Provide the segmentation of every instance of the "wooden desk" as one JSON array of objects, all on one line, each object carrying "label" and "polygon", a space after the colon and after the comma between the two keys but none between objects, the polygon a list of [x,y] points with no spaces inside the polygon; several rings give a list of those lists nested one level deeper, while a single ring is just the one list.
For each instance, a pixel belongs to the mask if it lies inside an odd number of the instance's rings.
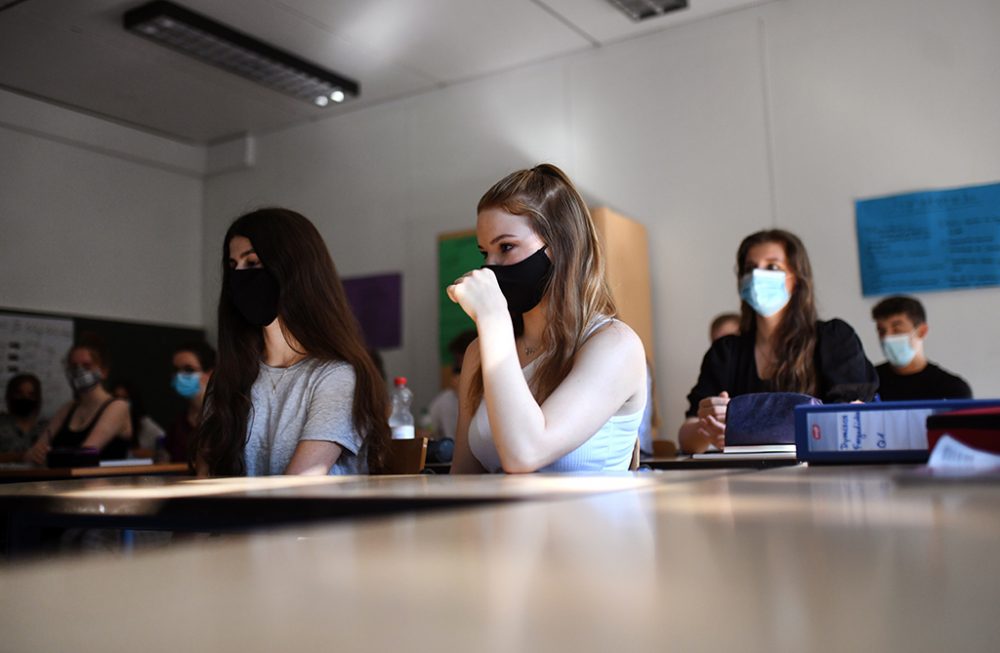
[{"label": "wooden desk", "polygon": [[[337,648],[342,651],[706,651],[994,651],[1000,634],[1000,565],[993,564],[1000,535],[1000,485],[896,485],[890,469],[796,468],[725,474],[619,492],[586,495],[562,501],[531,501],[331,525],[183,546],[124,559],[106,558],[67,559],[0,568],[0,625],[7,650],[136,651],[214,650],[226,653]],[[127,615],[109,628],[107,615]],[[659,482],[675,474],[647,474]]]},{"label": "wooden desk", "polygon": [[15,463],[8,463],[0,467],[0,483],[17,483],[29,481],[50,481],[54,480],[149,475],[186,475],[190,473],[187,463],[173,463],[109,466],[105,467],[99,466],[64,468],[30,467]]},{"label": "wooden desk", "polygon": [[[628,473],[601,476],[563,475],[387,476],[275,477],[199,479],[160,477],[111,478],[30,483],[0,486],[0,524],[6,524],[5,552],[13,556],[35,551],[43,528],[119,528],[190,531],[224,531],[258,529],[279,525],[488,503],[528,500],[544,500],[652,487],[659,483],[652,474],[634,475]],[[701,471],[677,476],[676,482],[709,477],[714,473]]]}]

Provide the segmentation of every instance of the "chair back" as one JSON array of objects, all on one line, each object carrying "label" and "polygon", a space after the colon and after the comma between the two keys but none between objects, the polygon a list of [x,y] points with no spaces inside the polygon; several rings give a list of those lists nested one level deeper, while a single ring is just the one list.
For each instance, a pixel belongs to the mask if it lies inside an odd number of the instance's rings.
[{"label": "chair back", "polygon": [[423,471],[426,461],[428,438],[424,437],[416,437],[411,439],[394,439],[390,441],[383,474],[418,474]]}]

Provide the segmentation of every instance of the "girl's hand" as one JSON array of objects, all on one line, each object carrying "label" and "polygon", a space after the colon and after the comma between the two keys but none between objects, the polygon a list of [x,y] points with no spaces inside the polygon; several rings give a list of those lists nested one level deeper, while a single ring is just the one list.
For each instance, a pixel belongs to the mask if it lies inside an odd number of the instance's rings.
[{"label": "girl's hand", "polygon": [[698,433],[721,451],[724,447],[726,415],[730,398],[727,392],[723,391],[718,397],[706,397],[699,402],[698,419]]},{"label": "girl's hand", "polygon": [[47,455],[51,448],[49,445],[40,438],[32,447],[25,452],[24,458],[25,462],[33,463],[34,465],[45,466],[47,461]]},{"label": "girl's hand", "polygon": [[488,269],[479,269],[466,273],[447,288],[448,297],[457,304],[478,324],[480,319],[508,314],[507,302],[500,289],[493,271]]}]

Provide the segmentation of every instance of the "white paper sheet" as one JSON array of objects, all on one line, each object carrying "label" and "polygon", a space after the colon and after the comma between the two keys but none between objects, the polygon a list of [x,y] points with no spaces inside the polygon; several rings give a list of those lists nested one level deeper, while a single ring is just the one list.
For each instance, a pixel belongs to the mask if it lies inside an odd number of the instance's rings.
[{"label": "white paper sheet", "polygon": [[972,448],[956,440],[948,434],[944,434],[938,441],[930,456],[927,466],[932,469],[952,469],[981,470],[1000,469],[1000,456]]}]

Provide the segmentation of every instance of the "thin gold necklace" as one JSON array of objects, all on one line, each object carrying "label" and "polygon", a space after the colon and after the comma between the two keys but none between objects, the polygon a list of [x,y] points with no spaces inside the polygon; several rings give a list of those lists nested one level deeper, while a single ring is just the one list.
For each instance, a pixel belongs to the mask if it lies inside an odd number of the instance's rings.
[{"label": "thin gold necklace", "polygon": [[281,368],[281,373],[275,381],[269,374],[268,379],[272,388],[272,395],[276,394],[276,389],[289,369],[303,359],[295,357],[292,358],[290,362],[285,366]]},{"label": "thin gold necklace", "polygon": [[272,378],[272,375],[269,375],[268,379],[271,385],[272,389],[272,395],[276,394],[276,388],[280,383],[288,369],[287,367],[283,368],[281,373],[276,380]]}]

